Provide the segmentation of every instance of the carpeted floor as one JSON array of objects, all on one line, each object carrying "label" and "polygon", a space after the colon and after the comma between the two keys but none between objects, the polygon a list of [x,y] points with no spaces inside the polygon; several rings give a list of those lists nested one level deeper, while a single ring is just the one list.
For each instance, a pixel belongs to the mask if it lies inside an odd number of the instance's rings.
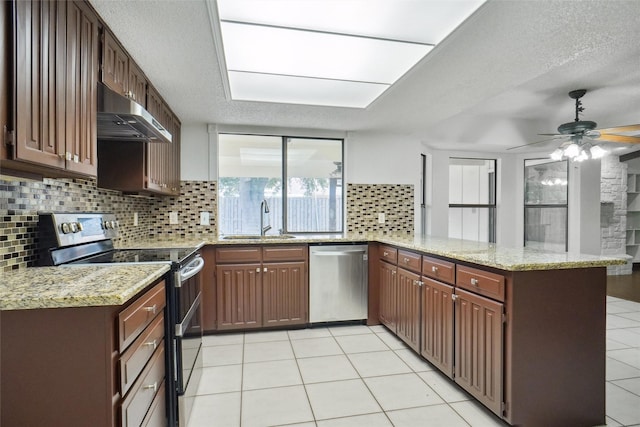
[{"label": "carpeted floor", "polygon": [[631,275],[611,276],[607,276],[607,295],[616,297],[637,302],[640,302],[640,270],[635,269]]}]

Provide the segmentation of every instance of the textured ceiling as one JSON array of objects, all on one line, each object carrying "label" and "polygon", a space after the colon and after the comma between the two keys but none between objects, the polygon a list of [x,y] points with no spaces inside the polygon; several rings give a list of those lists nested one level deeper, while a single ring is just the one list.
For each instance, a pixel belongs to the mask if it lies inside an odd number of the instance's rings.
[{"label": "textured ceiling", "polygon": [[490,0],[366,110],[236,101],[226,100],[213,42],[207,0],[139,0],[135,1],[89,0],[184,123],[209,123],[358,131],[378,131],[414,136],[433,148],[498,151],[540,139],[536,134],[555,132],[558,125],[573,120],[573,101],[566,95],[571,89],[586,88],[583,119],[596,121],[600,127],[640,123],[640,1],[513,0],[499,1]]}]

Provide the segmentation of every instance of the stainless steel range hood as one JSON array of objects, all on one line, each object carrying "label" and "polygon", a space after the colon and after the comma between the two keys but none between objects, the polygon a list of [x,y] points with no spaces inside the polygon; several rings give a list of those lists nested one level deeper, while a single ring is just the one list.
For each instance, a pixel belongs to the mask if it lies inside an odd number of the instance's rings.
[{"label": "stainless steel range hood", "polygon": [[115,92],[99,81],[97,96],[97,140],[102,141],[116,140],[121,141],[163,143],[172,143],[172,135],[145,109],[138,103]]}]

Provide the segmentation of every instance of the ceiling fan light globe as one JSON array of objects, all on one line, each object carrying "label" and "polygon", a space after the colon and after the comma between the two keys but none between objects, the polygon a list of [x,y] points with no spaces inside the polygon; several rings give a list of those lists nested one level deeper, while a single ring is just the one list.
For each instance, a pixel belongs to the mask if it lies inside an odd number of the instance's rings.
[{"label": "ceiling fan light globe", "polygon": [[599,146],[595,145],[596,146],[591,147],[590,152],[592,160],[593,159],[599,159],[607,155],[608,151],[603,149]]},{"label": "ceiling fan light globe", "polygon": [[579,156],[581,152],[580,148],[577,144],[573,143],[568,146],[565,149],[563,153],[564,155],[565,156],[571,159],[575,159]]},{"label": "ceiling fan light globe", "polygon": [[577,162],[581,162],[589,159],[589,155],[584,150],[580,150],[580,152],[573,160]]},{"label": "ceiling fan light globe", "polygon": [[558,148],[550,154],[551,159],[557,161],[562,160],[564,153],[562,149]]}]

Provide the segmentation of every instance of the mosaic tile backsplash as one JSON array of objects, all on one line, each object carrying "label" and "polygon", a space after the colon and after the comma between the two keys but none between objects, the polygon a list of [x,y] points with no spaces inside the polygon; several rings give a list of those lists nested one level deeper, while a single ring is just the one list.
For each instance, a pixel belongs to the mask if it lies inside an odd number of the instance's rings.
[{"label": "mosaic tile backsplash", "polygon": [[[410,234],[414,232],[414,185],[374,184],[347,184],[347,231],[363,234],[375,232],[390,234]],[[378,213],[385,213],[385,224],[378,224]]]},{"label": "mosaic tile backsplash", "polygon": [[[180,197],[159,197],[126,195],[121,192],[97,188],[95,179],[45,179],[41,182],[0,176],[0,272],[29,267],[36,264],[37,224],[39,211],[68,212],[107,212],[115,214],[120,224],[120,236],[116,242],[123,244],[153,237],[164,239],[187,237],[217,237],[217,183],[213,181],[182,181]],[[347,184],[347,231],[359,233],[381,232],[391,234],[409,234],[413,232],[413,185],[385,185]],[[203,210],[210,213],[210,226],[200,225],[200,214]],[[177,213],[179,224],[171,225],[168,214],[173,211]],[[385,212],[386,224],[377,224],[378,212]],[[138,212],[138,226],[133,225],[133,212]]]},{"label": "mosaic tile backsplash", "polygon": [[[115,244],[127,243],[153,236],[169,237],[174,236],[216,234],[215,218],[216,206],[215,198],[216,190],[215,182],[196,182],[186,181],[181,183],[181,196],[175,198],[124,195],[121,192],[97,188],[95,179],[45,179],[41,182],[7,177],[0,177],[0,272],[33,266],[36,262],[37,229],[38,211],[69,212],[106,212],[115,214],[120,224],[120,235]],[[187,221],[191,224],[199,224],[199,209],[208,210],[212,216],[211,226],[169,226],[168,212],[165,216],[162,209],[175,209],[181,221]],[[138,226],[133,225],[133,212],[138,212]]]}]

